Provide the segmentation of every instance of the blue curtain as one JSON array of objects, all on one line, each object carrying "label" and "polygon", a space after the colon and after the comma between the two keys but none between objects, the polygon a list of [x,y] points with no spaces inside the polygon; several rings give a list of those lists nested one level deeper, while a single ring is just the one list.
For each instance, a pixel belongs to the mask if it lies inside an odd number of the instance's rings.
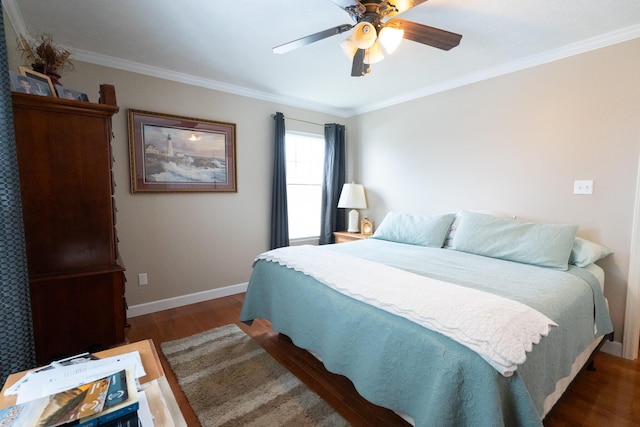
[{"label": "blue curtain", "polygon": [[323,182],[322,189],[322,196],[321,229],[319,241],[320,245],[334,243],[333,231],[346,230],[344,214],[339,213],[337,206],[341,190],[345,180],[345,126],[337,124],[326,124],[324,129],[325,135],[325,161]]},{"label": "blue curtain", "polygon": [[274,117],[275,123],[275,142],[272,193],[271,214],[271,227],[270,248],[275,249],[281,247],[289,246],[288,216],[287,197],[286,174],[285,130],[285,121],[283,113],[277,112]]},{"label": "blue curtain", "polygon": [[0,327],[1,334],[0,357],[0,380],[4,383],[9,374],[31,368],[35,366],[35,357],[29,287],[25,247],[18,165],[13,124],[12,101],[9,79],[6,42],[3,19],[0,15],[0,170],[0,211],[1,215],[0,228]]}]

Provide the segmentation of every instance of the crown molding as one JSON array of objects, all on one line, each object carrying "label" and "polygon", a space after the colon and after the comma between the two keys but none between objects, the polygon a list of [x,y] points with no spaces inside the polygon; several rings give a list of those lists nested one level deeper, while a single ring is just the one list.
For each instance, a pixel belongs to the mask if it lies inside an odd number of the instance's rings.
[{"label": "crown molding", "polygon": [[[69,46],[62,46],[73,51],[75,59],[85,62],[121,70],[205,88],[274,103],[281,104],[328,114],[344,118],[348,117],[346,110],[332,107],[295,98],[282,96],[221,82],[161,68],[87,51],[79,50]],[[2,0],[2,6],[16,34],[28,35],[28,31],[16,0]]]},{"label": "crown molding", "polygon": [[[450,90],[511,73],[591,51],[640,37],[640,24],[638,24],[566,46],[487,69],[459,78],[453,79],[394,97],[381,102],[351,109],[341,109],[290,97],[282,96],[174,71],[86,51],[73,49],[76,59],[89,63],[196,86],[269,102],[276,103],[347,118]],[[17,34],[27,34],[26,26],[18,6],[16,0],[3,0],[2,5],[13,27]]]},{"label": "crown molding", "polygon": [[589,39],[518,60],[484,70],[459,78],[449,80],[437,85],[428,86],[382,102],[349,110],[349,116],[358,115],[435,94],[511,73],[591,51],[630,40],[640,37],[640,24],[638,24]]},{"label": "crown molding", "polygon": [[333,115],[340,117],[347,117],[347,111],[295,98],[276,95],[222,82],[173,71],[140,63],[82,50],[74,49],[74,55],[75,59],[85,62],[126,71],[200,87],[265,101],[301,108]]},{"label": "crown molding", "polygon": [[27,33],[26,27],[22,16],[19,8],[15,0],[3,0],[1,3],[6,15],[7,16],[15,31],[18,35]]}]

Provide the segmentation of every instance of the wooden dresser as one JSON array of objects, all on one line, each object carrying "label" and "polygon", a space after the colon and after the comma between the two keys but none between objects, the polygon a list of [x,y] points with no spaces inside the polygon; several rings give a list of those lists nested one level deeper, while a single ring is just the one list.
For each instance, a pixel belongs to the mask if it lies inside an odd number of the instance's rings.
[{"label": "wooden dresser", "polygon": [[21,191],[37,363],[46,364],[51,360],[88,350],[93,351],[124,342],[126,318],[124,295],[124,269],[118,255],[115,225],[114,182],[112,178],[111,118],[119,109],[115,104],[115,92],[112,86],[101,85],[101,97],[114,105],[100,104],[25,94],[13,93],[13,108]]}]

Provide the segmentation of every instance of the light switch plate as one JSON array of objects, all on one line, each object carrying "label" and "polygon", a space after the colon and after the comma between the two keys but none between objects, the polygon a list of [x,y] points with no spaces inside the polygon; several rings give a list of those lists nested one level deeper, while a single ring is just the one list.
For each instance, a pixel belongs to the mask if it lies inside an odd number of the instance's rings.
[{"label": "light switch plate", "polygon": [[138,285],[141,286],[146,286],[148,283],[148,278],[147,273],[140,273],[142,274],[138,274]]},{"label": "light switch plate", "polygon": [[573,194],[581,194],[585,195],[592,194],[593,192],[593,180],[575,180],[574,183],[574,189]]}]

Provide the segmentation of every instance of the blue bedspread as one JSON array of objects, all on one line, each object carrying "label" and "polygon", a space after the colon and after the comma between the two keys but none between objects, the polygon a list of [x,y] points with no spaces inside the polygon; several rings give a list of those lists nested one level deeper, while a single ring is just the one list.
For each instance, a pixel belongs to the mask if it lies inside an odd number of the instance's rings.
[{"label": "blue bedspread", "polygon": [[528,304],[560,324],[534,349],[512,377],[504,377],[474,352],[435,332],[430,331],[407,320],[347,297],[298,272],[271,262],[260,261],[255,264],[240,318],[245,323],[259,317],[271,320],[273,329],[288,335],[295,344],[319,354],[328,370],[344,375],[351,379],[359,393],[373,403],[410,415],[418,426],[519,426],[540,426],[544,398],[554,390],[556,381],[568,375],[573,361],[594,339],[594,300],[598,319],[598,332],[601,336],[612,330],[601,289],[591,274],[583,270],[578,274],[488,258],[445,249],[436,249],[369,239],[365,241],[325,246],[329,250],[339,251],[450,282],[498,294]]}]

